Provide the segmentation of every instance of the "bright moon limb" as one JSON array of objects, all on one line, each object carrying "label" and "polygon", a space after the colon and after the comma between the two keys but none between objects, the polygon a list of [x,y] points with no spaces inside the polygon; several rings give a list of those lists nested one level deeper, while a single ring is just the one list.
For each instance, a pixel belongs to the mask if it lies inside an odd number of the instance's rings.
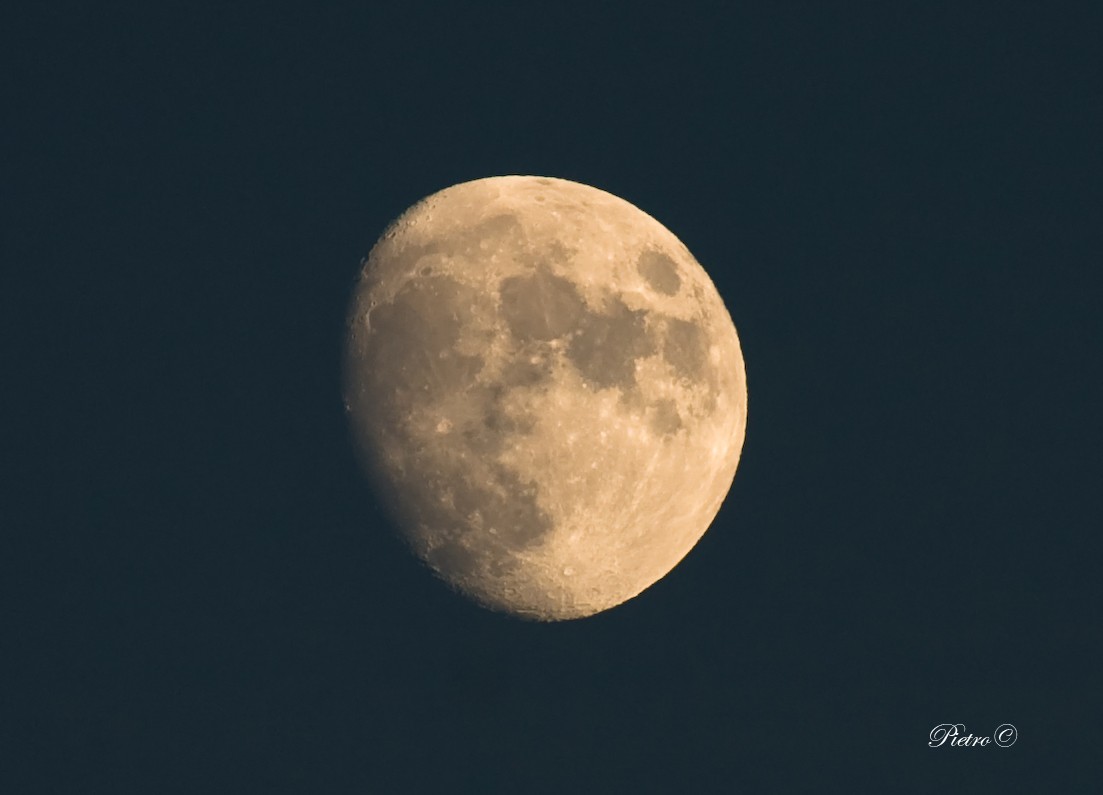
[{"label": "bright moon limb", "polygon": [[409,209],[382,235],[367,260],[351,304],[345,366],[345,401],[370,479],[389,507],[412,550],[452,587],[490,608],[542,621],[589,616],[632,598],[669,572],[705,533],[731,486],[745,436],[747,403],[744,363],[734,324],[708,275],[676,237],[642,210],[602,190],[561,179],[509,175],[476,180],[442,190]]}]

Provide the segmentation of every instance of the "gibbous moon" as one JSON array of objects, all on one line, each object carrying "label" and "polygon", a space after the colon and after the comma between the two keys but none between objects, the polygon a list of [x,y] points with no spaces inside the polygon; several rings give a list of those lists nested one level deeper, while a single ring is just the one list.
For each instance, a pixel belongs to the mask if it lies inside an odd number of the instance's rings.
[{"label": "gibbous moon", "polygon": [[733,481],[746,431],[747,396],[743,357],[733,322],[708,275],[679,240],[649,215],[616,196],[586,185],[555,178],[508,176],[476,180],[444,189],[411,207],[384,233],[367,258],[351,304],[345,366],[345,403],[371,482],[416,554],[446,582],[486,607],[537,620],[562,620],[592,615],[630,599],[670,572],[709,527]]}]

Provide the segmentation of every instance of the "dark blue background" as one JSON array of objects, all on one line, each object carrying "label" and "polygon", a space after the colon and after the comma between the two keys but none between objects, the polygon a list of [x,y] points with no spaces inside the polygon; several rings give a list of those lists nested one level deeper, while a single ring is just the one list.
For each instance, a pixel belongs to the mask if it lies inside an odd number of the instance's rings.
[{"label": "dark blue background", "polygon": [[[3,288],[0,292],[7,411],[3,519],[5,702],[3,792],[570,792],[991,791],[1008,783],[1072,793],[1096,783],[1101,724],[1088,699],[1099,691],[1098,418],[1101,188],[1099,16],[1070,4],[867,3],[567,4],[364,3],[336,6],[42,3],[10,16],[3,59]],[[358,472],[341,406],[339,368],[347,302],[362,258],[387,223],[418,198],[463,180],[508,173],[562,176],[609,190],[651,213],[681,238],[712,275],[742,336],[750,393],[749,432],[734,486],[712,529],[678,568],[638,598],[593,619],[546,626],[483,612],[438,585],[392,539]],[[948,721],[985,735],[1011,721],[1021,735],[1014,748],[928,749],[929,730]]]}]

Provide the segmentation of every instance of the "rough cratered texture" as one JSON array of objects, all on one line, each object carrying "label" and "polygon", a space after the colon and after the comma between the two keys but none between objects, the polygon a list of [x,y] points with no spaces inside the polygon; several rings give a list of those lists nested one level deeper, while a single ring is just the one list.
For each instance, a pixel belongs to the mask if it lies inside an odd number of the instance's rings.
[{"label": "rough cratered texture", "polygon": [[728,313],[704,270],[670,232],[637,208],[603,191],[563,180],[531,177],[497,177],[453,186],[414,206],[386,231],[367,259],[351,308],[345,381],[346,404],[372,480],[417,554],[449,583],[489,607],[546,620],[585,616],[618,604],[642,591],[674,567],[706,530],[732,482],[745,432],[746,391],[742,354]]}]

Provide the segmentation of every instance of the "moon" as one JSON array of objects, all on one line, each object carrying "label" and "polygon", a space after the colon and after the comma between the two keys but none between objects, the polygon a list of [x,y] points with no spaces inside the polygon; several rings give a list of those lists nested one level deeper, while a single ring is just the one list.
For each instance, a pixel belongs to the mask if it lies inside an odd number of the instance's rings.
[{"label": "moon", "polygon": [[611,608],[641,593],[677,565],[707,530],[732,484],[746,432],[747,396],[744,362],[734,323],[708,275],[683,244],[659,222],[623,199],[585,184],[545,177],[503,175],[454,185],[415,204],[387,229],[366,258],[349,310],[344,375],[345,406],[370,481],[412,549],[441,579],[485,607],[546,622],[584,617]]}]

